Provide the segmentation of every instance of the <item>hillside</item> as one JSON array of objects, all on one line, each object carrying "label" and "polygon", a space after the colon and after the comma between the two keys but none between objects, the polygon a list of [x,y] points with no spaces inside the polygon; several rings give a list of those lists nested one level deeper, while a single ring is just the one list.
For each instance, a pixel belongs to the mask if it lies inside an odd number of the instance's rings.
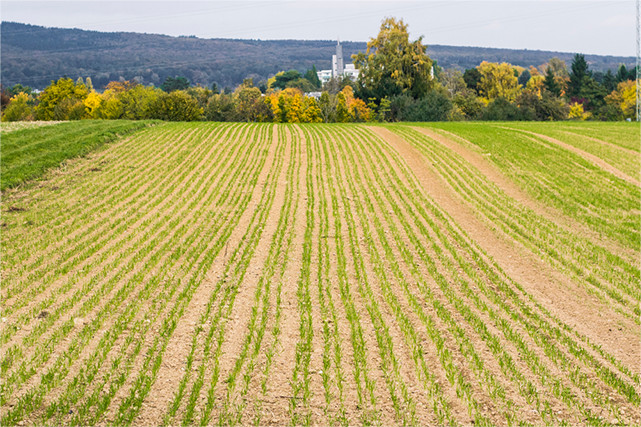
[{"label": "hillside", "polygon": [[[159,85],[169,76],[185,76],[193,83],[208,85],[215,82],[221,87],[232,87],[240,83],[244,78],[251,77],[256,81],[264,80],[278,71],[294,68],[303,71],[315,64],[318,69],[329,68],[335,44],[334,40],[271,40],[203,39],[192,36],[172,37],[163,35],[120,32],[111,33],[73,29],[52,28],[2,21],[0,28],[2,40],[1,63],[1,78],[4,85],[9,86],[19,83],[42,89],[53,79],[63,76],[75,78],[90,76],[98,89],[113,80],[137,78],[147,84]],[[574,53],[435,45],[428,45],[428,52],[442,67],[463,69],[476,66],[482,61],[505,61],[519,66],[539,65],[556,56],[569,63]],[[634,57],[585,55],[592,70],[601,71],[617,68],[619,64],[634,65]],[[346,60],[352,54],[365,49],[365,42],[342,42]]]}]

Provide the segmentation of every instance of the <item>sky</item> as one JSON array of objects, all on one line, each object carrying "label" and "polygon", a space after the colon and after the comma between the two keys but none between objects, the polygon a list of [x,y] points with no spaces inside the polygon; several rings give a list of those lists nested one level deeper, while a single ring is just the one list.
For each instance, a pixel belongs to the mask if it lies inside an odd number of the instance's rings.
[{"label": "sky", "polygon": [[2,20],[54,27],[73,28],[102,31],[125,31],[177,35],[193,35],[204,38],[285,39],[337,39],[353,41],[367,41],[378,33],[382,18],[391,16],[402,19],[408,24],[412,40],[422,35],[425,44],[454,45],[539,50],[622,56],[636,56],[636,29],[635,0],[536,0],[509,0],[495,1],[479,0],[419,1],[391,0],[381,1],[359,0],[291,0],[287,1],[265,0],[154,1],[148,0],[120,1],[53,1],[0,0],[0,16]]}]

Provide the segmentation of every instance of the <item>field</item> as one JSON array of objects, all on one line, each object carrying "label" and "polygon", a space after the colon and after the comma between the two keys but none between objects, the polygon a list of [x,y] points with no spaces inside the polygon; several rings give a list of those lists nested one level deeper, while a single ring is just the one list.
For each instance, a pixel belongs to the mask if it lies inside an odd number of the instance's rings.
[{"label": "field", "polygon": [[[639,126],[632,123],[455,123],[374,125],[292,125],[196,123],[165,123],[143,128],[3,192],[1,233],[2,267],[0,342],[1,425],[86,425],[299,424],[310,425],[514,425],[518,424],[627,425],[641,423],[640,268]],[[17,131],[34,136],[62,125]]]}]

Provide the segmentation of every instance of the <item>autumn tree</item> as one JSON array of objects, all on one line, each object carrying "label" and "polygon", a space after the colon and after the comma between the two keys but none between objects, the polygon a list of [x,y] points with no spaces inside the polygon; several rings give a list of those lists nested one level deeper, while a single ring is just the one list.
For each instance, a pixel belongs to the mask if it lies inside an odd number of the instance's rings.
[{"label": "autumn tree", "polygon": [[326,123],[334,122],[335,120],[336,107],[335,102],[335,97],[331,97],[327,91],[323,91],[321,95],[319,101],[319,107],[321,114],[322,121]]},{"label": "autumn tree", "polygon": [[18,121],[33,120],[34,116],[33,115],[32,98],[27,93],[21,92],[11,97],[10,102],[3,112],[1,121],[5,122],[12,121]]},{"label": "autumn tree", "polygon": [[350,116],[345,97],[345,95],[341,92],[336,95],[336,122],[341,123],[346,123],[350,121]]},{"label": "autumn tree", "polygon": [[263,109],[262,95],[260,89],[256,88],[249,82],[238,87],[234,93],[234,100],[237,119],[240,121],[254,122],[255,121],[264,121],[266,113]]},{"label": "autumn tree", "polygon": [[236,117],[234,102],[232,95],[222,93],[212,95],[209,99],[206,107],[205,108],[205,116],[206,120],[223,122],[228,121],[234,121]]},{"label": "autumn tree", "polygon": [[397,20],[393,18],[386,18],[382,22],[378,36],[367,43],[366,53],[361,52],[352,56],[355,65],[360,71],[357,90],[360,99],[375,98],[379,103],[382,98],[403,94],[407,94],[416,99],[420,98],[426,95],[433,85],[431,74],[433,62],[426,53],[426,47],[422,42],[422,37],[412,42],[409,39],[408,27],[403,20]]},{"label": "autumn tree", "polygon": [[315,98],[304,96],[303,99],[303,110],[301,118],[301,121],[305,123],[319,123],[323,122],[319,105]]},{"label": "autumn tree", "polygon": [[636,113],[636,85],[641,83],[641,81],[636,82],[632,80],[626,80],[621,82],[617,85],[617,89],[605,98],[605,102],[615,108],[620,118],[634,118]]},{"label": "autumn tree", "polygon": [[95,91],[91,91],[82,103],[85,105],[86,111],[86,117],[92,119],[97,119],[98,110],[102,102],[102,96]]},{"label": "autumn tree", "polygon": [[169,93],[162,93],[150,104],[150,118],[172,121],[191,121],[200,120],[204,112],[195,99],[184,91],[180,90],[176,90]]},{"label": "autumn tree", "polygon": [[75,84],[73,80],[69,78],[60,78],[59,80],[50,84],[42,93],[39,99],[39,103],[35,108],[36,117],[41,120],[64,120],[80,118],[84,115],[84,106],[83,101],[88,95],[87,87],[83,84]]},{"label": "autumn tree", "polygon": [[515,75],[513,67],[507,63],[492,63],[484,61],[477,67],[481,75],[481,78],[478,86],[481,96],[488,102],[498,98],[502,98],[510,102],[514,102],[522,87],[518,84],[518,80]]}]

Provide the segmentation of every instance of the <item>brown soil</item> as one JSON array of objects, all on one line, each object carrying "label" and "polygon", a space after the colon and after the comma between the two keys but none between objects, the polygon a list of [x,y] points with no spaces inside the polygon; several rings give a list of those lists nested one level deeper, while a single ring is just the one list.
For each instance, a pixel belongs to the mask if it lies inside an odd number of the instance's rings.
[{"label": "brown soil", "polygon": [[[161,423],[180,381],[184,375],[186,360],[192,346],[192,338],[213,291],[213,284],[221,278],[231,255],[238,246],[242,244],[242,238],[248,227],[255,208],[264,189],[264,185],[275,155],[275,144],[270,144],[269,153],[252,194],[251,200],[229,238],[224,251],[215,259],[204,283],[198,287],[186,309],[185,314],[180,320],[168,344],[166,354],[170,357],[165,357],[158,373],[157,379],[144,402],[144,409],[138,417],[136,423],[146,425],[157,425]],[[236,335],[237,340],[242,338]],[[230,353],[231,357],[236,353]]]}]

